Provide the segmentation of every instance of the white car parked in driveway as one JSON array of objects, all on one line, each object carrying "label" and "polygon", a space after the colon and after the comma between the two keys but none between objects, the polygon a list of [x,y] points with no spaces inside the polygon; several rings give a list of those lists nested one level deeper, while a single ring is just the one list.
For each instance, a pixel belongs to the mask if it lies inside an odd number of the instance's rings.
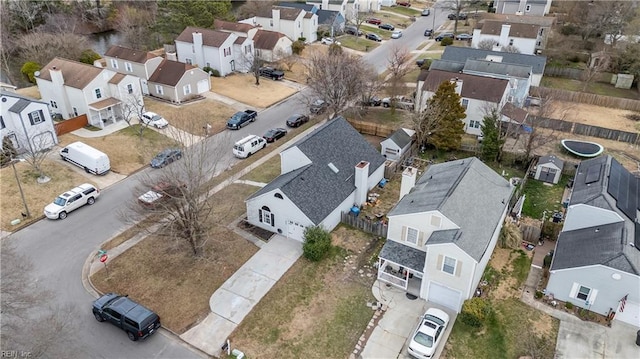
[{"label": "white car parked in driveway", "polygon": [[169,125],[168,121],[161,116],[153,112],[148,111],[142,114],[140,121],[145,124],[155,127],[159,129],[167,127]]},{"label": "white car parked in driveway", "polygon": [[440,309],[433,308],[429,308],[421,318],[415,331],[412,336],[408,349],[408,353],[415,358],[430,358],[434,355],[449,322],[449,315]]},{"label": "white car parked in driveway", "polygon": [[85,183],[60,195],[50,204],[45,207],[44,212],[45,216],[50,219],[65,219],[68,213],[87,204],[92,205],[99,196],[101,192],[96,187],[89,183]]},{"label": "white car parked in driveway", "polygon": [[341,43],[337,41],[333,38],[332,38],[325,37],[321,39],[321,43],[323,44],[330,45],[334,44],[339,45],[341,45]]}]

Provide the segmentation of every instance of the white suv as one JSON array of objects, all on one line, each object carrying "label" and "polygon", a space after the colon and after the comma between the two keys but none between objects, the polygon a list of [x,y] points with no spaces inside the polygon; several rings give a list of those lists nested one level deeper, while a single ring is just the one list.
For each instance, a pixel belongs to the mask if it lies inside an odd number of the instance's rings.
[{"label": "white suv", "polygon": [[153,112],[148,111],[142,114],[140,119],[142,123],[155,127],[159,129],[164,128],[168,126],[168,121],[161,116]]},{"label": "white suv", "polygon": [[45,207],[44,212],[45,216],[50,219],[65,219],[68,213],[86,204],[92,205],[100,194],[100,190],[93,185],[86,183],[75,188],[60,195],[50,204]]}]

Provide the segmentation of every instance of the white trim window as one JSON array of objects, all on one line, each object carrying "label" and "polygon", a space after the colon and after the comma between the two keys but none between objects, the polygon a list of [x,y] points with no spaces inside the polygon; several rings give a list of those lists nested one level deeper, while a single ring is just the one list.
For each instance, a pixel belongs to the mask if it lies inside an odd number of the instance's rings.
[{"label": "white trim window", "polygon": [[34,111],[28,114],[29,119],[32,126],[37,124],[42,123],[46,120],[44,118],[43,111],[41,110],[36,110],[38,111]]},{"label": "white trim window", "polygon": [[114,69],[118,69],[118,63],[117,59],[112,59],[114,58],[110,59],[111,61],[111,65]]},{"label": "white trim window", "polygon": [[455,272],[457,261],[456,259],[446,256],[444,258],[443,265],[441,270],[446,273],[453,275],[455,274]]},{"label": "white trim window", "polygon": [[132,94],[133,92],[133,85],[131,84],[127,84],[127,86],[126,86],[128,94]]},{"label": "white trim window", "polygon": [[418,236],[419,232],[417,229],[409,227],[407,227],[406,237],[405,237],[407,242],[412,244],[417,245],[418,240]]},{"label": "white trim window", "polygon": [[156,92],[161,95],[164,95],[163,87],[160,85],[156,85]]},{"label": "white trim window", "polygon": [[56,109],[58,108],[57,103],[56,101],[52,100],[50,100],[50,103],[52,108],[56,108]]},{"label": "white trim window", "polygon": [[472,120],[470,120],[469,127],[472,128],[476,128],[476,129],[481,127],[481,125],[480,121]]},{"label": "white trim window", "polygon": [[191,84],[186,84],[188,85],[183,86],[183,89],[184,95],[188,95],[191,94],[192,90],[191,92]]},{"label": "white trim window", "polygon": [[132,64],[128,62],[125,62],[125,67],[126,71],[131,72],[133,72]]},{"label": "white trim window", "polygon": [[96,88],[94,91],[96,99],[98,99],[102,98],[101,88],[100,90],[100,88]]},{"label": "white trim window", "polygon": [[462,107],[466,110],[468,108],[469,100],[467,99],[462,99],[461,102]]},{"label": "white trim window", "polygon": [[272,226],[275,226],[274,215],[267,206],[263,206],[259,211],[259,221],[263,223]]},{"label": "white trim window", "polygon": [[570,297],[580,301],[588,302],[590,305],[594,303],[597,296],[598,290],[594,289],[578,283],[573,283],[569,296]]}]

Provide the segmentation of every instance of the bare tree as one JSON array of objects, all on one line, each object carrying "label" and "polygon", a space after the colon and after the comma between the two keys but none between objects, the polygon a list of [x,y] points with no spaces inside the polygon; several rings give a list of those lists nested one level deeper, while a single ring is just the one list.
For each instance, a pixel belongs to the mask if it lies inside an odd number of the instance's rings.
[{"label": "bare tree", "polygon": [[74,60],[78,60],[85,49],[89,48],[88,43],[86,38],[72,33],[44,33],[37,32],[23,35],[17,43],[22,57],[25,61],[33,61],[44,65],[57,56],[62,55],[66,58]]},{"label": "bare tree", "polygon": [[39,126],[25,126],[25,132],[18,135],[21,143],[25,143],[28,145],[23,147],[25,151],[21,156],[39,175],[37,181],[40,183],[44,183],[49,181],[49,179],[44,172],[42,168],[42,165],[55,145],[54,136],[56,135],[50,131],[40,132]]},{"label": "bare tree", "polygon": [[[178,141],[182,152],[181,158],[167,166],[140,177],[140,185],[133,197],[142,196],[143,204],[136,200],[121,216],[141,226],[140,220],[152,214],[160,218],[159,224],[145,229],[158,235],[167,237],[180,243],[187,243],[194,257],[206,256],[205,249],[208,242],[218,240],[218,236],[211,235],[210,231],[213,227],[214,220],[211,216],[215,207],[229,205],[225,203],[215,203],[209,199],[210,195],[208,186],[212,177],[229,168],[230,162],[220,160],[221,156],[217,156],[212,154],[231,151],[232,143],[229,135],[221,135],[214,138],[198,141],[198,137],[182,130],[170,135]],[[194,133],[199,129],[189,129],[189,132]],[[157,194],[145,194],[150,190]],[[187,123],[189,119],[180,119]]]},{"label": "bare tree", "polygon": [[530,114],[527,119],[526,126],[526,132],[519,135],[516,143],[520,140],[522,140],[525,154],[529,159],[535,150],[553,141],[558,140],[554,130],[552,129],[543,130],[539,123],[547,118],[555,117],[555,119],[564,120],[571,109],[570,107],[565,107],[561,114],[555,114],[553,97],[547,96],[542,98],[538,107],[533,116]]},{"label": "bare tree", "polygon": [[389,74],[387,80],[386,91],[390,98],[391,112],[394,113],[396,108],[396,103],[395,99],[399,96],[404,95],[407,87],[404,78],[412,69],[411,64],[411,53],[405,48],[401,48],[394,46],[391,51],[391,54],[388,60],[387,70]]},{"label": "bare tree", "polygon": [[255,85],[260,85],[260,75],[261,77],[260,69],[264,66],[265,62],[258,54],[256,50],[256,53],[252,54],[245,54],[243,57],[245,63],[247,67],[249,72],[254,76],[255,80]]},{"label": "bare tree", "polygon": [[372,68],[366,68],[364,74],[364,80],[366,84],[362,90],[361,95],[362,95],[362,99],[361,103],[363,106],[368,103],[371,99],[377,95],[377,93],[383,89],[385,83],[381,76]]},{"label": "bare tree", "polygon": [[586,41],[591,37],[601,34],[611,36],[612,46],[617,41],[624,32],[625,28],[629,22],[633,20],[635,14],[634,10],[635,6],[633,2],[627,1],[593,1],[588,3],[578,2],[574,2],[572,8],[569,12],[570,21],[578,27],[582,40]]},{"label": "bare tree", "polygon": [[359,99],[363,88],[365,87],[368,77],[366,68],[363,62],[357,57],[344,52],[324,53],[319,51],[312,53],[305,65],[308,79],[308,85],[311,91],[311,95],[306,101],[311,102],[318,98],[325,101],[331,111],[332,118],[341,113]]},{"label": "bare tree", "polygon": [[511,53],[521,53],[519,49],[516,46],[512,45],[506,45],[508,46],[503,46],[501,49],[501,51]]},{"label": "bare tree", "polygon": [[[470,1],[468,0],[447,0],[443,7],[451,9],[452,13],[456,15],[456,17],[454,20],[454,33],[457,33],[458,23],[459,18],[461,13],[463,13],[465,8],[469,5]],[[467,24],[469,18],[465,19],[465,24]]]},{"label": "bare tree", "polygon": [[124,44],[137,49],[147,49],[152,28],[155,23],[155,13],[157,9],[157,2],[141,2],[144,4],[150,4],[149,8],[141,8],[124,3],[119,8],[117,14],[116,22],[119,33],[123,35],[123,40]]},{"label": "bare tree", "polygon": [[485,39],[485,40],[480,41],[477,46],[478,49],[489,50],[493,50],[494,45],[496,44],[494,40],[489,39]]},{"label": "bare tree", "polygon": [[277,4],[279,1],[271,0],[250,0],[245,2],[242,6],[239,7],[236,13],[238,19],[245,19],[250,18],[257,15],[265,10],[270,10],[272,6]]},{"label": "bare tree", "polygon": [[132,121],[136,119],[139,125],[137,132],[139,138],[142,139],[143,134],[145,129],[147,128],[149,124],[145,123],[141,120],[143,115],[146,111],[144,106],[144,102],[142,96],[138,93],[134,92],[126,96],[122,103],[122,115],[123,119],[129,126],[133,125]]},{"label": "bare tree", "polygon": [[283,50],[279,50],[278,57],[280,58],[279,63],[280,63],[288,70],[286,71],[291,71],[292,67],[297,63],[301,61],[300,57],[294,54],[290,54],[286,53],[285,54]]}]

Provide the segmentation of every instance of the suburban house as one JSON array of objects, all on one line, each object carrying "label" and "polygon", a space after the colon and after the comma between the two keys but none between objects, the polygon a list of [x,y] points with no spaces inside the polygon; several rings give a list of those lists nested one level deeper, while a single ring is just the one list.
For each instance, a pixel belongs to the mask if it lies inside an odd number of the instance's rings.
[{"label": "suburban house", "polygon": [[43,100],[49,103],[52,112],[60,114],[65,120],[71,118],[86,114],[89,124],[101,128],[122,120],[128,106],[132,104],[137,106],[143,103],[139,78],[133,75],[127,75],[110,70],[74,61],[56,57],[35,74],[36,82]]},{"label": "suburban house", "polygon": [[548,14],[551,6],[552,0],[495,0],[494,7],[496,9],[496,13],[501,14],[509,14],[528,15],[543,16]]},{"label": "suburban house", "polygon": [[324,10],[312,3],[281,2],[279,6],[302,9],[308,13],[311,13],[317,15],[318,23],[318,28],[327,27],[334,30],[334,34],[341,33],[344,29],[346,20],[343,14],[338,11],[330,10]]},{"label": "suburban house", "polygon": [[[344,20],[351,21],[355,19],[360,9],[373,9],[374,7],[379,10],[379,5],[374,4],[374,1],[352,0],[312,0],[307,2],[307,4],[313,4],[321,11],[331,11],[332,14],[338,13]],[[395,0],[393,2],[395,6]],[[319,18],[320,14],[318,14]]]},{"label": "suburban house", "polygon": [[578,166],[574,180],[564,224],[556,244],[550,269],[549,279],[545,294],[561,301],[570,302],[579,307],[640,327],[640,178],[634,176],[611,156],[608,155],[582,161]]},{"label": "suburban house", "polygon": [[149,91],[147,81],[163,60],[161,57],[150,52],[142,51],[137,50],[118,45],[114,45],[108,49],[104,56],[107,68],[118,73],[134,75],[139,78],[141,90],[144,95],[148,95]]},{"label": "suburban house", "polygon": [[426,108],[427,102],[436,92],[441,84],[445,81],[455,82],[456,86],[456,91],[461,97],[461,103],[465,110],[467,117],[463,120],[465,123],[465,132],[474,135],[480,136],[483,119],[489,109],[495,108],[499,111],[507,101],[509,92],[509,80],[492,78],[483,76],[471,75],[460,73],[455,73],[439,70],[429,70],[425,75],[418,78],[416,97],[416,111],[422,111]]},{"label": "suburban house", "polygon": [[519,53],[532,55],[537,54],[546,47],[546,40],[547,34],[541,26],[534,24],[518,23],[514,23],[502,21],[485,20],[478,23],[477,27],[473,30],[473,36],[471,46],[477,49],[481,42],[490,41],[493,43],[493,50],[500,51],[505,51],[509,47],[517,49]]},{"label": "suburban house", "polygon": [[400,195],[401,199],[388,214],[388,231],[387,240],[379,255],[378,279],[426,300],[440,304],[459,312],[464,301],[473,297],[497,242],[514,188],[507,180],[476,158],[473,157],[429,166],[423,175],[416,181],[417,169],[409,166],[403,173]]},{"label": "suburban house", "polygon": [[519,53],[512,53],[496,51],[465,47],[446,46],[440,60],[446,60],[466,63],[466,59],[475,59],[510,64],[514,64],[526,66],[530,66],[532,71],[531,80],[531,86],[540,86],[546,64],[546,56],[530,55]]},{"label": "suburban house", "polygon": [[155,97],[178,104],[199,97],[200,94],[210,91],[210,75],[204,71],[192,65],[166,59],[164,58],[148,80],[149,94]]},{"label": "suburban house", "polygon": [[265,30],[258,30],[253,38],[256,54],[259,58],[267,62],[274,62],[288,56],[292,55],[292,40],[283,34],[278,32]]},{"label": "suburban house", "polygon": [[553,155],[549,155],[545,156],[542,156],[538,159],[535,171],[534,178],[537,180],[542,181],[548,183],[557,184],[561,177],[564,166],[564,161],[560,159]]},{"label": "suburban house", "polygon": [[318,20],[318,16],[312,13],[299,8],[278,6],[274,6],[270,9],[265,9],[258,12],[255,17],[250,18],[239,21],[242,23],[258,26],[265,30],[279,32],[287,36],[293,41],[304,38],[305,43],[311,43],[317,40]]},{"label": "suburban house", "polygon": [[[238,36],[233,32],[192,27],[188,27],[175,39],[176,51],[176,61],[196,66],[202,69],[209,67],[218,71],[221,76],[225,76],[235,71],[243,72],[247,72],[250,67],[253,60],[253,40],[242,36]],[[174,60],[168,53],[167,58]]]},{"label": "suburban house", "polygon": [[410,129],[400,128],[393,133],[387,138],[381,142],[381,154],[388,160],[397,160],[401,158],[410,148],[412,144],[414,139],[415,131]]},{"label": "suburban house", "polygon": [[306,227],[318,225],[327,230],[331,230],[340,223],[342,212],[349,212],[352,207],[366,203],[368,191],[377,185],[383,179],[385,158],[372,146],[342,117],[336,117],[280,153],[281,159],[281,175],[246,199],[247,221],[253,225],[304,242],[304,231]]},{"label": "suburban house", "polygon": [[0,95],[1,106],[0,107],[0,139],[7,137],[12,141],[14,147],[18,153],[28,152],[34,153],[51,148],[58,143],[58,140],[49,108],[47,103],[12,92],[1,90]]}]

